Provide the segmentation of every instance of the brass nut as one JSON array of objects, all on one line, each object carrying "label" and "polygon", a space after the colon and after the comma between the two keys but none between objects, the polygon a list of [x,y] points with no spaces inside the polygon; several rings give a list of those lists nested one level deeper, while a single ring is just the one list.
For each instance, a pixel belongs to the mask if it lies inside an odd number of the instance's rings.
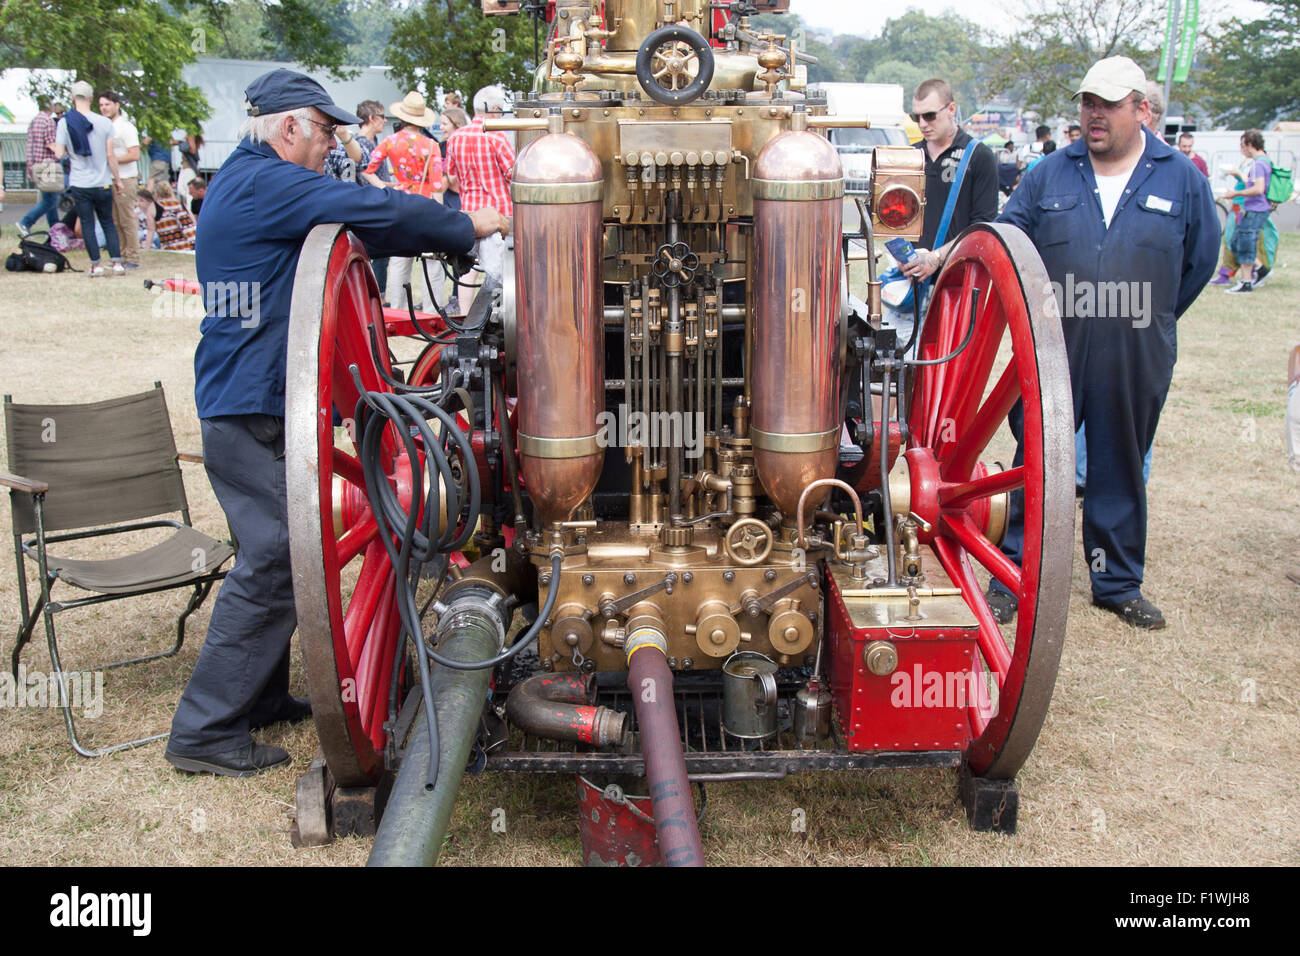
[{"label": "brass nut", "polygon": [[814,636],[813,624],[805,614],[798,609],[798,601],[781,600],[773,609],[768,628],[768,638],[773,648],[779,653],[785,655],[797,655],[810,646]]},{"label": "brass nut", "polygon": [[725,601],[709,601],[702,605],[698,611],[695,627],[695,635],[696,643],[705,656],[715,658],[728,657],[740,643],[741,637],[739,625],[730,613]]},{"label": "brass nut", "polygon": [[885,641],[873,641],[867,645],[864,651],[864,661],[868,669],[877,676],[888,676],[897,668],[898,662],[897,650],[892,643]]}]

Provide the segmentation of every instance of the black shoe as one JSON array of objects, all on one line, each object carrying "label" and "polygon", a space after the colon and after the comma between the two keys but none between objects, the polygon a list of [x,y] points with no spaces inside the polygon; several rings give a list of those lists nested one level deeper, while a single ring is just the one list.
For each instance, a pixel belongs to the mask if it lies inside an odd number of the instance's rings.
[{"label": "black shoe", "polygon": [[1085,486],[1080,484],[1076,484],[1075,489],[1075,495],[1076,499],[1082,499],[1085,494]]},{"label": "black shoe", "polygon": [[1119,604],[1106,603],[1093,598],[1093,605],[1115,614],[1136,628],[1157,630],[1166,628],[1166,622],[1162,612],[1153,604],[1143,597],[1140,596]]},{"label": "black shoe", "polygon": [[164,758],[179,770],[194,773],[207,773],[237,777],[248,777],[289,761],[290,757],[287,751],[278,747],[251,742],[245,746],[229,751],[210,755],[188,756],[174,752],[169,748],[165,751]]},{"label": "black shoe", "polygon": [[1271,268],[1265,267],[1260,267],[1256,272],[1253,282],[1253,287],[1257,287],[1262,284],[1267,277],[1271,273]]},{"label": "black shoe", "polygon": [[1006,624],[1014,620],[1018,606],[1018,600],[1015,596],[1004,590],[990,586],[985,595],[986,600],[997,623]]},{"label": "black shoe", "polygon": [[313,713],[309,699],[287,696],[273,714],[267,718],[250,720],[250,730],[257,730],[278,722],[298,723],[311,717]]}]

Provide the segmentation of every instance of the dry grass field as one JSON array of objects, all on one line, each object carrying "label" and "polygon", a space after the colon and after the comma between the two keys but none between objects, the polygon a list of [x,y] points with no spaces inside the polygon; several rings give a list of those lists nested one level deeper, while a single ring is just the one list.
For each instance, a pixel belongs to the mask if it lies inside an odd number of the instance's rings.
[{"label": "dry grass field", "polygon": [[[1284,236],[1274,277],[1254,295],[1229,297],[1210,287],[1181,322],[1180,359],[1158,434],[1152,472],[1146,593],[1168,616],[1168,630],[1143,633],[1090,606],[1085,563],[1076,554],[1067,639],[1052,708],[1036,749],[1021,775],[1020,830],[1014,837],[972,833],[965,823],[953,771],[812,773],[778,782],[712,785],[702,837],[710,863],[735,865],[996,864],[1300,865],[1300,610],[1300,591],[1282,573],[1300,562],[1300,477],[1287,470],[1282,442],[1286,353],[1300,338],[1300,236]],[[287,835],[295,781],[316,752],[314,728],[276,726],[261,737],[292,753],[292,765],[245,781],[182,775],[164,762],[160,743],[91,761],[71,753],[57,708],[0,708],[0,858],[11,864],[357,865],[366,860],[370,840],[349,839],[321,849],[294,850]],[[142,391],[159,379],[166,388],[179,448],[199,449],[191,364],[199,322],[170,294],[157,297],[141,289],[140,278],[194,274],[193,258],[156,252],[128,279],[0,274],[0,390],[20,401],[82,401]],[[461,865],[579,864],[573,778],[481,776],[466,780],[442,862]],[[166,729],[204,634],[210,603],[192,620],[191,639],[175,659],[107,673],[103,715],[79,725],[93,744]],[[65,667],[84,670],[125,651],[166,646],[181,598],[173,593],[59,615]],[[185,465],[195,526],[222,537],[225,524],[200,466]],[[18,594],[8,557],[0,577],[0,629],[6,665],[17,626]],[[40,630],[23,658],[29,671],[49,672],[49,659]],[[805,811],[807,832],[791,832],[791,812]],[[490,826],[495,808],[506,810],[504,834]],[[4,508],[0,538],[13,540],[8,509]],[[301,667],[295,659],[294,687],[305,693]]]}]

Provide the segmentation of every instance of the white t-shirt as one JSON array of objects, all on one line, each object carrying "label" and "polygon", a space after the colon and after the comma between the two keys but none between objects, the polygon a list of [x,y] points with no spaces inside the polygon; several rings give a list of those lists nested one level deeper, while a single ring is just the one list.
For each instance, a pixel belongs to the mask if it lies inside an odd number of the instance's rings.
[{"label": "white t-shirt", "polygon": [[132,147],[139,147],[140,143],[137,129],[123,113],[119,112],[117,118],[112,121],[115,144],[115,155],[119,162],[119,177],[125,179],[139,176],[139,170],[138,161],[127,163],[126,158],[127,151]]},{"label": "white t-shirt", "polygon": [[1097,184],[1097,194],[1102,210],[1105,223],[1108,229],[1112,218],[1134,169],[1141,158],[1140,153],[1125,170],[1113,175],[1104,176],[1096,172],[1094,167],[1094,173]]},{"label": "white t-shirt", "polygon": [[106,143],[114,135],[113,124],[105,117],[95,112],[86,115],[93,128],[86,134],[92,154],[84,157],[75,152],[67,128],[67,117],[59,120],[56,133],[56,142],[64,146],[71,161],[69,180],[69,187],[92,188],[112,185],[112,174],[107,164]]}]

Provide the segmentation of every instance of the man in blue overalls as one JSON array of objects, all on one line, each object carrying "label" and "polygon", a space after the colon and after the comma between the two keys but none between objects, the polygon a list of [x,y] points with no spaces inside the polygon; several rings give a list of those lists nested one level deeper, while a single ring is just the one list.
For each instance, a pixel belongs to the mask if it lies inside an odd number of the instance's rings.
[{"label": "man in blue overalls", "polygon": [[294,277],[303,241],[312,228],[323,223],[345,223],[374,256],[412,256],[428,251],[468,253],[477,238],[509,230],[509,220],[490,208],[467,216],[426,198],[335,181],[320,172],[340,124],[359,125],[360,119],[336,106],[321,85],[301,74],[279,68],[255,80],[246,91],[249,117],[241,131],[242,140],[210,182],[196,236],[197,274],[205,293],[206,315],[195,357],[196,407],[201,420],[206,470],[240,548],[235,566],[223,583],[213,609],[207,637],[174,719],[165,758],[179,769],[245,777],[289,760],[286,750],[253,742],[250,730],[278,721],[303,719],[311,714],[308,702],[290,696],[288,689],[289,644],[296,622],[288,540],[284,447],[287,336]]},{"label": "man in blue overalls", "polygon": [[[1165,627],[1163,613],[1142,595],[1148,506],[1141,465],[1155,433],[1176,360],[1176,321],[1196,298],[1214,271],[1220,231],[1207,179],[1173,149],[1142,131],[1150,114],[1144,72],[1127,57],[1111,57],[1094,64],[1080,85],[1082,138],[1043,158],[1024,177],[999,218],[1026,231],[1042,257],[1059,302],[1071,374],[1076,428],[1086,421],[1087,491],[1083,504],[1083,542],[1090,569],[1093,603],[1144,629]],[[1019,563],[1023,538],[1022,493],[1015,493],[1004,552]],[[995,581],[987,596],[999,622],[1013,619],[1017,599]],[[1012,431],[1019,435],[1020,405],[1011,414]]]}]

